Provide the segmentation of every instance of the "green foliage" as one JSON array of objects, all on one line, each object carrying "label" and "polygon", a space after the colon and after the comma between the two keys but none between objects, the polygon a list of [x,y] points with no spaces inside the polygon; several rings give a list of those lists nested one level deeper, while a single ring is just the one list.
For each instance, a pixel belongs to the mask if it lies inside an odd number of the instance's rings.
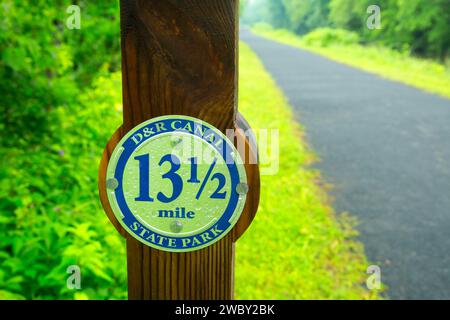
[{"label": "green foliage", "polygon": [[[380,0],[375,2],[367,0],[255,0],[252,5],[252,22],[263,22],[271,24],[274,28],[286,28],[300,35],[310,32],[318,28],[329,27],[344,29],[358,33],[363,43],[381,43],[387,46],[400,51],[408,50],[412,54],[437,58],[443,61],[448,57],[450,45],[450,0]],[[367,26],[367,20],[371,14],[366,11],[370,5],[378,5],[381,10],[381,29],[370,30]]]},{"label": "green foliage", "polygon": [[366,8],[370,5],[370,0],[331,0],[329,4],[330,10],[329,19],[331,24],[336,27],[345,29],[350,30],[362,30],[364,26],[365,28],[367,15],[366,14]]},{"label": "green foliage", "polygon": [[327,25],[328,7],[329,0],[257,0],[252,2],[243,18],[244,22],[253,24],[262,22],[271,24],[274,28],[287,28],[301,34],[305,33],[317,27],[323,27]]},{"label": "green foliage", "polygon": [[[0,93],[2,97],[0,104],[0,155],[2,164],[0,170],[0,297],[5,299],[28,298],[38,299],[59,298],[122,298],[126,296],[125,284],[126,280],[124,254],[124,244],[108,221],[98,201],[96,184],[98,165],[103,147],[120,122],[120,116],[114,108],[120,100],[120,74],[110,72],[117,69],[120,61],[118,7],[107,1],[88,2],[78,1],[82,11],[82,29],[70,30],[65,27],[66,9],[71,1],[41,1],[31,4],[21,1],[5,0],[0,7],[3,22],[0,27]],[[66,288],[67,267],[74,264],[80,265],[82,291],[75,292]],[[99,126],[99,118],[104,125]]]},{"label": "green foliage", "polygon": [[[369,0],[331,0],[330,5],[330,20],[332,24],[338,27],[356,31],[362,35],[366,41],[378,41],[397,50],[409,49],[411,53],[426,56],[431,56],[439,58],[442,60],[447,56],[450,45],[450,30],[449,26],[450,18],[450,2],[447,0],[433,0],[429,1],[417,0],[381,0],[376,3],[374,3]],[[365,11],[370,4],[376,4],[380,6],[381,12],[381,30],[369,30],[366,26],[366,20],[369,14]]]},{"label": "green foliage", "polygon": [[244,13],[241,17],[241,23],[248,24],[252,25],[256,23],[267,23],[277,28],[281,28],[288,27],[289,23],[289,17],[287,13],[284,5],[283,0],[260,0],[256,1],[249,1],[247,5]]},{"label": "green foliage", "polygon": [[0,15],[3,21],[0,27],[0,93],[2,97],[0,104],[0,132],[2,137],[10,137],[1,141],[4,145],[10,141],[25,140],[29,142],[35,142],[48,133],[48,126],[52,119],[48,116],[48,112],[56,105],[74,102],[73,98],[77,93],[77,86],[66,75],[71,69],[71,56],[70,49],[67,45],[62,43],[62,32],[57,32],[58,26],[55,20],[57,11],[46,1],[39,2],[35,5],[31,6],[20,1],[4,1],[0,7]]},{"label": "green foliage", "polygon": [[0,7],[0,15],[3,21],[0,27],[0,93],[2,97],[0,104],[0,135],[8,138],[3,144],[20,141],[26,144],[37,143],[45,136],[50,135],[49,126],[55,121],[52,111],[56,108],[74,104],[81,88],[90,84],[90,80],[100,71],[116,71],[120,64],[119,24],[117,7],[105,0],[93,2],[79,1],[82,12],[82,28],[78,30],[70,30],[64,26],[67,18],[66,9],[71,3],[70,1],[37,1],[31,5],[27,2],[15,0],[5,0]]},{"label": "green foliage", "polygon": [[328,26],[327,18],[329,9],[328,8],[328,4],[329,0],[283,0],[283,2],[287,12],[289,12],[289,23],[290,29],[300,34],[304,34],[316,28]]},{"label": "green foliage", "polygon": [[396,49],[410,48],[411,53],[436,57],[440,58],[442,62],[448,56],[450,45],[450,2],[447,0],[433,0],[429,1],[415,0],[383,0],[384,6],[382,6],[383,28],[381,32],[372,34],[374,38]]},{"label": "green foliage", "polygon": [[[124,244],[107,219],[99,203],[96,188],[98,165],[104,144],[120,122],[120,115],[112,108],[119,100],[120,77],[117,73],[105,78],[101,77],[96,80],[90,90],[79,97],[79,104],[53,110],[52,122],[49,129],[50,135],[43,137],[40,143],[25,147],[13,146],[1,146],[0,151],[2,160],[0,192],[0,266],[0,288],[10,292],[19,293],[27,298],[39,299],[58,298],[73,298],[75,292],[66,289],[67,266],[75,264],[81,267],[83,293],[90,298],[125,298],[125,253]],[[98,125],[101,118],[102,126]]]},{"label": "green foliage", "polygon": [[270,13],[269,16],[268,22],[275,27],[278,28],[288,27],[290,22],[289,21],[287,10],[283,2],[283,0],[269,0],[267,3],[268,12]]},{"label": "green foliage", "polygon": [[359,36],[357,33],[349,31],[342,29],[322,28],[318,28],[304,36],[303,40],[306,45],[310,45],[323,47],[327,47],[331,45],[344,45],[355,44],[359,42]]}]

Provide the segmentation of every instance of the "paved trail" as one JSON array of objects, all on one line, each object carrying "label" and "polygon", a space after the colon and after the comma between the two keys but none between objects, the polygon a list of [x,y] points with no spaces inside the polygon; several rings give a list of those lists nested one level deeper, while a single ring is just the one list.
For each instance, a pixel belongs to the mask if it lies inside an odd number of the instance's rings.
[{"label": "paved trail", "polygon": [[389,286],[388,295],[394,299],[450,299],[450,100],[433,95],[329,60],[314,54],[255,36],[248,31],[243,30],[240,37],[254,49],[288,98],[296,114],[306,129],[307,138],[322,160],[318,165],[326,180],[334,184],[335,207],[339,211],[348,211],[360,220],[359,228],[369,260],[380,265],[382,270],[382,280]]}]

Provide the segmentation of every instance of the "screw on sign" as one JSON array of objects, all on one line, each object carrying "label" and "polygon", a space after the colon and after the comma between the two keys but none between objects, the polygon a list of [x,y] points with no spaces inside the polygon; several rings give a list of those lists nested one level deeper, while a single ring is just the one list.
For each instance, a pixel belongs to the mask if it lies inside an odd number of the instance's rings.
[{"label": "screw on sign", "polygon": [[[157,0],[137,1],[121,0],[123,116],[123,124],[112,136],[105,149],[99,171],[99,193],[105,212],[118,231],[127,239],[128,299],[232,299],[233,295],[234,244],[250,225],[256,213],[259,199],[259,173],[255,143],[243,133],[250,127],[237,110],[237,33],[238,1],[222,0],[163,1]],[[231,128],[236,129],[232,141],[222,133]]]}]

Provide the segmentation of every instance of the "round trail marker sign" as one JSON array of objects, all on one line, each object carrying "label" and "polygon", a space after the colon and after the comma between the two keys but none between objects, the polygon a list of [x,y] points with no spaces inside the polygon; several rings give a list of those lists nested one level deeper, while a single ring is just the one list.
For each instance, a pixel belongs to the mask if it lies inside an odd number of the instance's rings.
[{"label": "round trail marker sign", "polygon": [[184,116],[164,116],[149,120],[134,128],[124,136],[113,151],[107,168],[106,181],[108,200],[116,218],[129,234],[146,245],[162,250],[174,252],[183,252],[197,250],[215,243],[227,234],[237,222],[244,207],[248,190],[246,173],[242,159],[231,141],[221,132],[210,124],[195,118]]}]

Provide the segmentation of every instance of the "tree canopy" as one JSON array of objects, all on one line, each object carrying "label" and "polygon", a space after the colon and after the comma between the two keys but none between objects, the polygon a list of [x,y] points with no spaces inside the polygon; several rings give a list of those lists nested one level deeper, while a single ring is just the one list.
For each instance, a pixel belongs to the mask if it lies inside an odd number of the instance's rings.
[{"label": "tree canopy", "polygon": [[[450,0],[379,0],[375,2],[368,0],[254,0],[247,3],[247,9],[243,17],[244,23],[266,22],[277,28],[286,28],[299,34],[305,34],[321,27],[329,27],[349,30],[359,33],[363,42],[379,42],[396,49],[407,50],[414,54],[439,58],[443,60],[448,56],[450,44]],[[367,9],[372,4],[378,5],[381,10],[381,29],[368,29],[366,22],[371,14]]]}]

